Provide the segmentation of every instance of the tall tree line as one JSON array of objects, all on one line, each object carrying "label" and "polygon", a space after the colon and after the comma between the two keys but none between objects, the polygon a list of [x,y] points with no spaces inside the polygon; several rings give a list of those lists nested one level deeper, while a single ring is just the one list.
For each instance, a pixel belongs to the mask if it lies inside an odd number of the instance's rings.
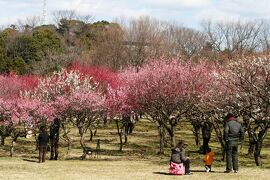
[{"label": "tall tree line", "polygon": [[170,58],[175,57],[180,57],[183,59],[196,61],[203,58],[216,62],[222,62],[239,57],[268,53],[270,46],[270,24],[268,19],[253,21],[205,21],[201,23],[201,30],[192,29],[178,24],[161,21],[147,16],[142,16],[138,18],[115,20],[114,22],[102,21],[93,21],[93,16],[89,15],[84,16],[80,15],[74,11],[66,10],[62,11],[57,11],[52,14],[55,24],[38,25],[39,19],[34,17],[28,18],[25,22],[21,21],[7,28],[3,28],[0,32],[0,73],[7,73],[14,72],[18,74],[45,74],[69,65],[74,61],[79,61],[86,64],[104,66],[117,70],[122,69],[128,66],[134,66],[139,68],[149,59],[162,56]]}]

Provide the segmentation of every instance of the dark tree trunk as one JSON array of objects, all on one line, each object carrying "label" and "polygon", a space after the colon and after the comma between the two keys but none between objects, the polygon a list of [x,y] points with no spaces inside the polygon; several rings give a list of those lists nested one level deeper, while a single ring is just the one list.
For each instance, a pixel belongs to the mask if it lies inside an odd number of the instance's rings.
[{"label": "dark tree trunk", "polygon": [[171,124],[170,129],[167,129],[168,133],[169,133],[171,142],[170,143],[171,148],[175,147],[176,143],[175,142],[175,133],[176,125],[172,125]]},{"label": "dark tree trunk", "polygon": [[260,126],[265,128],[262,128],[259,132],[257,138],[258,136],[257,141],[255,141],[254,157],[256,165],[259,166],[263,165],[262,164],[261,159],[261,150],[263,145],[263,141],[267,133],[268,127],[269,129],[269,124],[268,124],[264,126]]},{"label": "dark tree trunk", "polygon": [[261,166],[262,164],[261,159],[261,155],[260,157],[262,146],[262,142],[261,141],[257,141],[255,144],[255,148],[254,155],[255,162],[257,166]]},{"label": "dark tree trunk", "polygon": [[35,149],[37,152],[38,148],[38,141],[36,133],[34,134],[36,145],[36,149]]},{"label": "dark tree trunk", "polygon": [[104,126],[106,126],[108,121],[107,116],[103,118],[103,122]]},{"label": "dark tree trunk", "polygon": [[84,133],[83,128],[79,128],[81,127],[77,128],[79,129],[80,140],[80,144],[83,150],[85,149],[84,137]]},{"label": "dark tree trunk", "polygon": [[69,156],[71,152],[72,147],[72,143],[71,139],[68,134],[69,134],[69,130],[63,125],[65,124],[61,124],[62,126],[63,132],[64,130],[63,134],[63,138],[66,140],[68,148],[67,151],[67,155],[69,158]]},{"label": "dark tree trunk", "polygon": [[1,141],[0,145],[2,146],[5,145],[5,138],[7,138],[3,135],[0,136]]},{"label": "dark tree trunk", "polygon": [[198,146],[200,146],[200,137],[199,139],[200,135],[200,126],[198,124],[194,123],[193,125],[192,123],[193,129],[193,134],[195,137],[195,144]]},{"label": "dark tree trunk", "polygon": [[123,132],[122,131],[124,130],[119,127],[119,122],[120,121],[116,120],[117,130],[119,136],[120,144],[119,151],[123,152],[122,151],[123,147],[123,142],[122,138]]},{"label": "dark tree trunk", "polygon": [[89,141],[93,141],[93,137],[96,136],[97,132],[97,128],[95,128],[94,132],[91,128],[90,131],[90,136]]},{"label": "dark tree trunk", "polygon": [[225,143],[223,139],[223,135],[222,130],[219,124],[217,124],[219,123],[214,121],[212,122],[213,126],[214,129],[218,140],[221,146],[222,154],[222,161],[225,161],[225,150],[226,146],[225,148]]},{"label": "dark tree trunk", "polygon": [[159,130],[160,142],[160,147],[159,154],[164,154],[164,132],[165,130],[164,125],[160,125],[158,129]]},{"label": "dark tree trunk", "polygon": [[127,134],[125,132],[124,137],[125,140],[124,141],[124,144],[127,144],[128,140]]},{"label": "dark tree trunk", "polygon": [[[261,150],[263,145],[263,141],[265,137],[270,126],[270,122],[265,123],[267,124],[262,124],[260,127],[260,129],[258,133],[257,138],[255,141],[254,155],[254,159],[257,166],[261,166],[262,165],[261,158]],[[253,137],[255,137],[254,134]],[[254,132],[256,132],[255,130]]]},{"label": "dark tree trunk", "polygon": [[248,155],[250,155],[254,154],[255,146],[255,141],[254,137],[253,137],[251,132],[249,130],[248,132],[249,142]]},{"label": "dark tree trunk", "polygon": [[128,141],[128,136],[127,138],[129,129],[128,124],[127,122],[122,122],[124,123],[123,125],[123,129],[122,133],[123,131],[122,135],[124,135],[124,143],[125,145]]},{"label": "dark tree trunk", "polygon": [[90,136],[89,141],[92,141],[93,139],[94,134],[91,128],[90,130]]}]

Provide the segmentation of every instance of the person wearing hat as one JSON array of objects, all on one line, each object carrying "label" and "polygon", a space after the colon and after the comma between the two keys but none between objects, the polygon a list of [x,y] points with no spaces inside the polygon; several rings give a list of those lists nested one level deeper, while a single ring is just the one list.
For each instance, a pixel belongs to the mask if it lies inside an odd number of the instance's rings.
[{"label": "person wearing hat", "polygon": [[236,116],[229,112],[225,118],[224,137],[224,139],[226,143],[226,170],[223,172],[228,173],[232,172],[232,168],[236,174],[237,173],[239,169],[238,164],[238,146],[240,142],[244,139],[244,131],[242,126],[237,120]]},{"label": "person wearing hat", "polygon": [[186,148],[188,144],[185,142],[181,140],[180,140],[178,144],[174,147],[176,148],[172,148],[171,160],[170,161],[174,163],[181,164],[182,162],[185,168],[185,175],[189,175],[191,174],[190,171],[190,161],[188,156],[186,156],[185,152],[185,148]]}]

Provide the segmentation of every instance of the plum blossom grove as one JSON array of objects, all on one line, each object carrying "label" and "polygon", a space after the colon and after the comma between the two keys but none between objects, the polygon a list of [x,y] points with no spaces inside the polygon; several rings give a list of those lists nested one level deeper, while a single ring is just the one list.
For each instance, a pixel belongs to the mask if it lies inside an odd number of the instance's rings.
[{"label": "plum blossom grove", "polygon": [[[84,135],[94,122],[98,120],[101,116],[104,111],[103,105],[105,99],[103,95],[98,88],[99,85],[98,82],[94,81],[92,77],[79,72],[75,70],[62,70],[62,71],[55,73],[51,76],[41,79],[39,85],[35,89],[28,91],[22,93],[23,98],[30,99],[36,99],[51,105],[47,107],[47,112],[53,112],[53,116],[47,116],[46,120],[50,121],[53,120],[49,117],[57,117],[62,120],[63,124],[67,123],[71,123],[78,128],[81,139],[80,141],[82,148],[85,148],[84,139]],[[44,121],[44,118],[39,119]],[[40,114],[41,116],[44,114]]]},{"label": "plum blossom grove", "polygon": [[77,128],[80,136],[80,144],[82,148],[86,148],[84,137],[88,130],[105,117],[123,123],[123,115],[133,112],[143,115],[157,125],[160,145],[159,153],[164,153],[164,144],[166,136],[169,136],[171,146],[175,145],[176,126],[185,119],[188,121],[203,114],[214,126],[215,132],[223,149],[224,145],[222,136],[223,118],[226,112],[232,111],[238,115],[243,122],[249,138],[250,153],[253,153],[257,165],[261,165],[260,153],[263,146],[263,141],[270,126],[269,115],[269,97],[270,58],[266,56],[235,60],[221,66],[205,61],[194,63],[182,61],[181,59],[170,59],[161,58],[151,60],[138,69],[128,68],[116,73],[104,68],[95,68],[75,64],[68,68],[44,77],[30,76],[0,75],[0,104],[1,136],[3,141],[6,136],[14,136],[14,142],[22,130],[31,129],[36,130],[42,124],[49,126],[51,121],[56,117],[60,119],[62,128],[70,126]]},{"label": "plum blossom grove", "polygon": [[[160,59],[151,62],[145,65],[137,72],[134,70],[127,70],[120,74],[121,79],[126,81],[124,84],[125,88],[120,89],[120,102],[126,102],[125,107],[131,107],[139,112],[143,112],[150,117],[157,126],[159,130],[160,144],[160,154],[164,153],[164,133],[168,131],[171,141],[170,146],[175,146],[175,135],[176,127],[179,121],[184,118],[187,113],[199,98],[203,94],[211,87],[210,85],[213,80],[212,75],[214,72],[214,68],[205,63],[191,64],[193,63],[186,63],[178,59],[170,61],[164,59]],[[128,93],[123,95],[123,89]]]}]

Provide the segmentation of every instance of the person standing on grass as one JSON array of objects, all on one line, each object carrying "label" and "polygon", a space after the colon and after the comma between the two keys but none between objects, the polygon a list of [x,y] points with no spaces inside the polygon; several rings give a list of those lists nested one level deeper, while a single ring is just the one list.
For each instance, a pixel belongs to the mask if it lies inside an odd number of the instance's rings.
[{"label": "person standing on grass", "polygon": [[232,113],[228,113],[225,119],[224,135],[224,139],[226,143],[226,170],[223,172],[227,173],[231,173],[233,167],[234,173],[236,173],[239,171],[238,162],[238,146],[241,141],[243,141],[244,137],[244,131],[242,125],[238,122],[236,118]]},{"label": "person standing on grass", "polygon": [[202,124],[202,135],[203,139],[202,152],[200,153],[205,154],[206,154],[206,152],[209,146],[209,142],[211,137],[211,134],[212,126],[210,122],[208,122],[205,120]]},{"label": "person standing on grass", "polygon": [[211,148],[208,147],[206,151],[206,154],[204,160],[203,160],[205,164],[205,168],[206,172],[211,172],[211,167],[214,160],[214,153],[211,149]]},{"label": "person standing on grass", "polygon": [[45,162],[46,155],[48,142],[49,142],[49,136],[47,132],[46,131],[45,126],[41,126],[40,129],[40,134],[38,136],[38,141],[39,157],[39,163],[44,162]]},{"label": "person standing on grass", "polygon": [[59,139],[60,123],[59,119],[57,118],[55,118],[53,123],[50,128],[50,146],[51,146],[50,148],[51,152],[50,156],[50,160],[57,160],[58,158],[58,151]]}]

